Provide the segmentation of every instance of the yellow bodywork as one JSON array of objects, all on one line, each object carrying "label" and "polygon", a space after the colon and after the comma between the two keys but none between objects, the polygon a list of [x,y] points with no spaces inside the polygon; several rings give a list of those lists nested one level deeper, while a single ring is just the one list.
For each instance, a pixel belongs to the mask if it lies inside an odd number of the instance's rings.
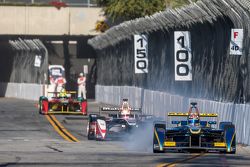
[{"label": "yellow bodywork", "polygon": [[172,147],[176,146],[176,142],[170,141],[166,141],[165,143],[164,141],[164,146],[168,147]]},{"label": "yellow bodywork", "polygon": [[214,145],[214,147],[226,147],[226,143],[222,142],[215,142]]},{"label": "yellow bodywork", "polygon": [[[175,112],[171,112],[167,114],[169,115],[167,116],[187,116],[190,114],[186,113]],[[215,113],[200,113],[199,116],[202,117],[216,117],[219,115]]]}]

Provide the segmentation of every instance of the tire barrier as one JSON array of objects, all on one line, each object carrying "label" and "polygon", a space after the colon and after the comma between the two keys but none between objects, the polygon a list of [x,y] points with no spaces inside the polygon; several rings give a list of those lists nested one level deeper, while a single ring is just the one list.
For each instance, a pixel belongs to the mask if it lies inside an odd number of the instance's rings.
[{"label": "tire barrier", "polygon": [[[161,92],[148,90],[144,90],[140,88],[125,86],[121,87],[115,86],[106,86],[96,85],[96,101],[116,105],[120,105],[121,100],[124,98],[128,98],[131,106],[134,107],[142,107],[142,111],[144,114],[148,114],[165,119],[167,122],[167,126],[170,126],[171,121],[167,117],[167,112],[187,112],[190,102],[197,102],[201,113],[217,113],[218,115],[217,122],[230,121],[234,123],[236,127],[237,138],[237,142],[243,144],[250,145],[250,125],[247,120],[250,120],[250,105],[244,104],[225,103],[213,101],[191,98],[184,97]],[[206,121],[214,120],[214,118],[205,118]],[[218,128],[219,123],[217,123]]]}]

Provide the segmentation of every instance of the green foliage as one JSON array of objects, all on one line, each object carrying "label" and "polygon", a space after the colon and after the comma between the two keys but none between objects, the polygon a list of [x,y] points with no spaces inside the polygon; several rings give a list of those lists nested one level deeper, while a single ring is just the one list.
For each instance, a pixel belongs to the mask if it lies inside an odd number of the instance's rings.
[{"label": "green foliage", "polygon": [[100,6],[107,6],[110,0],[95,0],[94,2],[98,4]]},{"label": "green foliage", "polygon": [[101,5],[105,6],[104,9],[105,15],[114,20],[127,20],[134,19],[140,17],[146,16],[147,15],[151,15],[154,13],[165,9],[165,0],[98,0],[98,4]]},{"label": "green foliage", "polygon": [[191,2],[195,2],[199,0],[166,0],[166,6],[170,8],[178,8],[184,5],[190,4]]},{"label": "green foliage", "polygon": [[96,1],[99,6],[103,6],[104,8],[105,15],[109,18],[110,18],[115,22],[119,20],[120,21],[129,20],[145,16],[154,14],[156,12],[162,11],[166,9],[167,8],[175,8],[180,7],[184,5],[186,5],[192,2],[196,2],[198,0],[96,0]]}]

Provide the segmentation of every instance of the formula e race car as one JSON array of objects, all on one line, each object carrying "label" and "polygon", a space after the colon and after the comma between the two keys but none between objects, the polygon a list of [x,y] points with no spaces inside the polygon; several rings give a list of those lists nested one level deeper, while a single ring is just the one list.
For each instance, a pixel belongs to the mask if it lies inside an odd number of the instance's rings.
[{"label": "formula e race car", "polygon": [[80,98],[74,97],[76,96],[76,92],[72,91],[64,91],[62,92],[47,92],[53,95],[52,96],[52,97],[47,98],[49,97],[41,96],[39,99],[39,113],[42,114],[63,114],[82,115],[87,115],[87,100]]},{"label": "formula e race car", "polygon": [[117,108],[103,107],[102,106],[101,111],[108,111],[112,112],[116,111],[118,112],[114,114],[112,113],[107,116],[109,117],[105,117],[97,114],[90,114],[88,123],[87,128],[88,139],[91,140],[95,139],[98,140],[109,140],[122,139],[126,137],[129,134],[136,130],[139,126],[143,124],[143,120],[145,122],[146,119],[148,119],[152,118],[152,116],[139,114],[141,110],[139,109],[141,108],[130,108],[127,99],[123,99],[122,105],[121,108]]},{"label": "formula e race car", "polygon": [[185,150],[190,152],[195,151],[212,151],[212,150],[221,152],[226,153],[230,153],[235,154],[236,150],[236,140],[235,127],[232,122],[220,122],[219,126],[220,127],[216,129],[211,126],[216,125],[216,121],[203,121],[199,118],[208,117],[217,117],[217,114],[209,113],[200,113],[197,107],[197,103],[191,103],[191,107],[187,113],[168,113],[168,117],[185,117],[188,119],[178,121],[173,119],[172,124],[177,126],[170,128],[166,128],[166,122],[154,122],[153,152],[156,153],[164,152],[168,150],[174,150],[183,151]]}]

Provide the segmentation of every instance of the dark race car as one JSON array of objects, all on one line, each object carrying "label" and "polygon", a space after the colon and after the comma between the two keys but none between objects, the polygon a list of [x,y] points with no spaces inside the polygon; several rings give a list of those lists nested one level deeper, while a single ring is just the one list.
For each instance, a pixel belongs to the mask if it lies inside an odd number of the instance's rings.
[{"label": "dark race car", "polygon": [[68,91],[64,91],[66,92],[48,92],[54,95],[51,97],[49,97],[41,96],[39,100],[39,113],[42,114],[63,114],[82,115],[87,115],[87,100],[82,99],[84,98],[78,98],[74,96],[76,96],[76,92]]},{"label": "dark race car", "polygon": [[140,110],[139,108],[137,109],[130,108],[127,99],[123,99],[123,101],[121,107],[119,108],[102,107],[100,111],[118,112],[116,113],[111,113],[106,117],[95,114],[90,114],[89,116],[89,120],[87,129],[88,139],[91,140],[91,139],[102,140],[126,139],[129,136],[126,136],[130,134],[134,131],[137,130],[139,126],[143,124],[145,121],[145,119],[149,119],[153,116],[148,115],[144,115],[136,113],[131,113],[134,112],[139,112]]},{"label": "dark race car", "polygon": [[88,139],[91,140],[91,139],[100,140],[121,140],[123,139],[136,128],[138,128],[138,124],[137,124],[136,120],[131,119],[115,118],[108,118],[98,115],[94,114],[90,114],[89,116],[89,120],[87,128]]},{"label": "dark race car", "polygon": [[185,113],[168,113],[168,117],[186,117],[186,119],[178,121],[175,120],[171,123],[176,125],[176,127],[166,128],[166,122],[154,122],[153,152],[163,152],[169,150],[176,150],[181,151],[185,150],[190,151],[198,150],[202,151],[211,151],[211,150],[234,154],[236,151],[236,141],[235,126],[230,122],[220,122],[218,129],[212,127],[216,124],[216,121],[205,121],[199,120],[203,117],[217,117],[217,114],[212,114],[200,113],[197,107],[197,103],[192,103],[189,112]]}]

